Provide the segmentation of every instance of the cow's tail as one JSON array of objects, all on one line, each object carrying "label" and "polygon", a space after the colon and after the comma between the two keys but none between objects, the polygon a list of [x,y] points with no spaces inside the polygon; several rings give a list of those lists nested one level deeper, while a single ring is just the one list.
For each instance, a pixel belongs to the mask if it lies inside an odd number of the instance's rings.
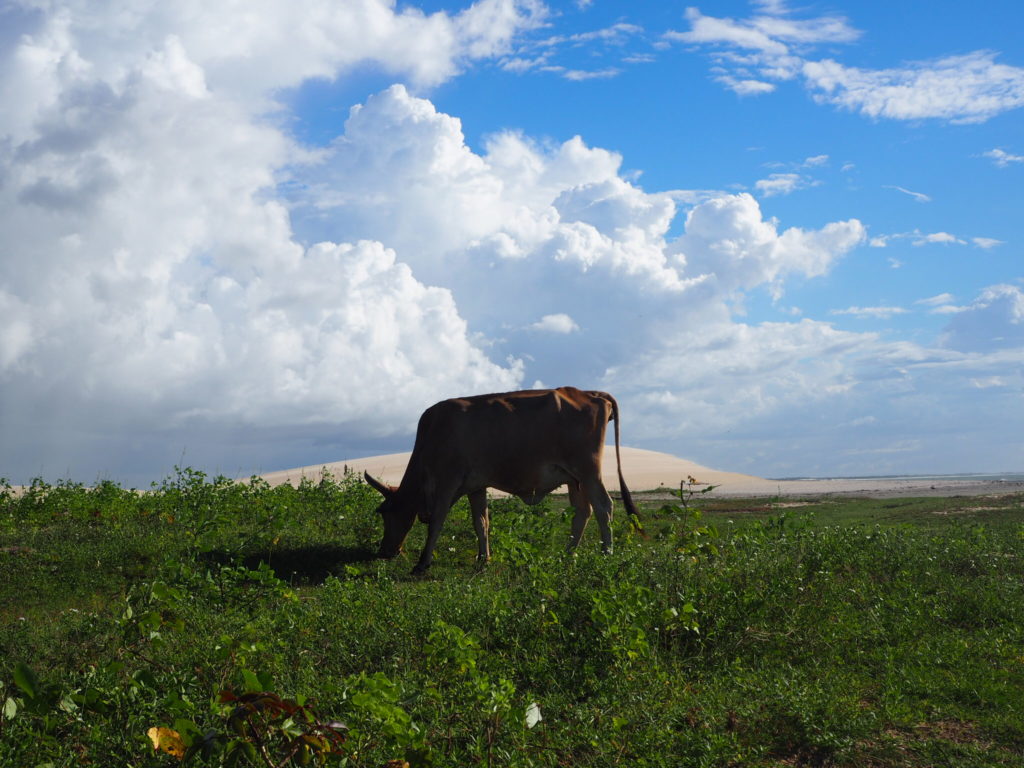
[{"label": "cow's tail", "polygon": [[614,430],[616,459],[621,498],[631,524],[635,531],[642,535],[646,535],[642,526],[638,512],[624,479],[621,467],[620,442],[620,422],[617,402],[613,397],[609,396],[612,412],[611,418],[614,422]]}]

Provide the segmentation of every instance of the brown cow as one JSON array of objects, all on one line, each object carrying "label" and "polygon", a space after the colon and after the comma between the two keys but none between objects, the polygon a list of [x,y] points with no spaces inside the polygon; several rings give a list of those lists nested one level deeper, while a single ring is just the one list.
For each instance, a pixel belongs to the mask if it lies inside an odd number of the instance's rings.
[{"label": "brown cow", "polygon": [[366,473],[366,480],[385,497],[378,509],[384,519],[384,533],[378,556],[388,558],[397,556],[416,518],[429,525],[427,539],[413,573],[423,573],[430,567],[436,542],[451,506],[463,495],[468,496],[478,540],[478,561],[484,563],[490,558],[487,488],[494,488],[517,496],[529,504],[536,504],[557,487],[567,484],[571,503],[575,509],[569,549],[577,547],[593,508],[599,523],[603,551],[612,551],[612,502],[601,480],[601,463],[607,423],[615,419],[615,445],[621,496],[627,512],[636,520],[636,510],[622,475],[619,448],[618,405],[608,393],[564,387],[550,390],[533,390],[448,399],[429,407],[420,418],[413,451],[399,487],[387,486]]}]

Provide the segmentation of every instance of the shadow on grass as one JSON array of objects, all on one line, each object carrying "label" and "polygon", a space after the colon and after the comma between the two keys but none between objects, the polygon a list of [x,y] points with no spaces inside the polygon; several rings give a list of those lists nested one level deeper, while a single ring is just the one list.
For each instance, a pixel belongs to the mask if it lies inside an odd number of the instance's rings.
[{"label": "shadow on grass", "polygon": [[[315,586],[323,583],[326,578],[333,575],[343,577],[345,565],[369,562],[376,559],[376,553],[368,548],[340,546],[325,544],[283,548],[275,548],[249,553],[241,561],[246,568],[255,569],[263,562],[271,567],[278,578],[295,585]],[[208,560],[223,565],[233,561],[232,555],[222,550],[207,553]]]}]

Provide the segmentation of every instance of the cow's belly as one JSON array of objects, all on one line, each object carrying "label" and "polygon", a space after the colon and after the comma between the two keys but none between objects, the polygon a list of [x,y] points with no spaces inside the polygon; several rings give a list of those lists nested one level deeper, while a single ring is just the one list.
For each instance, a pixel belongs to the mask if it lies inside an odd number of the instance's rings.
[{"label": "cow's belly", "polygon": [[502,476],[500,472],[492,474],[484,485],[520,497],[526,504],[533,505],[539,503],[545,496],[560,486],[577,481],[574,477],[557,465],[545,464],[525,476],[515,477]]}]

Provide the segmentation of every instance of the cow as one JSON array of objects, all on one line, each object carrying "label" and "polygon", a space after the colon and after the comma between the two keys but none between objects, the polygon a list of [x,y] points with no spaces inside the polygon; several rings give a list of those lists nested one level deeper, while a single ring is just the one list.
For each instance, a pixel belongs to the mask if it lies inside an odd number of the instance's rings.
[{"label": "cow", "polygon": [[614,420],[616,459],[622,501],[632,521],[638,521],[636,510],[622,474],[619,445],[619,414],[616,400],[608,393],[562,387],[555,389],[517,391],[447,399],[428,408],[419,419],[413,451],[399,487],[388,486],[365,472],[365,480],[384,497],[377,511],[382,515],[385,529],[377,556],[391,559],[398,554],[417,517],[429,526],[426,542],[412,573],[423,574],[429,568],[442,526],[452,505],[463,495],[468,497],[478,544],[478,563],[483,566],[490,558],[487,488],[492,488],[514,495],[533,506],[558,487],[567,484],[571,504],[575,508],[568,550],[577,547],[593,509],[599,523],[602,549],[609,553],[612,548],[612,501],[601,480],[602,453],[608,421]]}]

